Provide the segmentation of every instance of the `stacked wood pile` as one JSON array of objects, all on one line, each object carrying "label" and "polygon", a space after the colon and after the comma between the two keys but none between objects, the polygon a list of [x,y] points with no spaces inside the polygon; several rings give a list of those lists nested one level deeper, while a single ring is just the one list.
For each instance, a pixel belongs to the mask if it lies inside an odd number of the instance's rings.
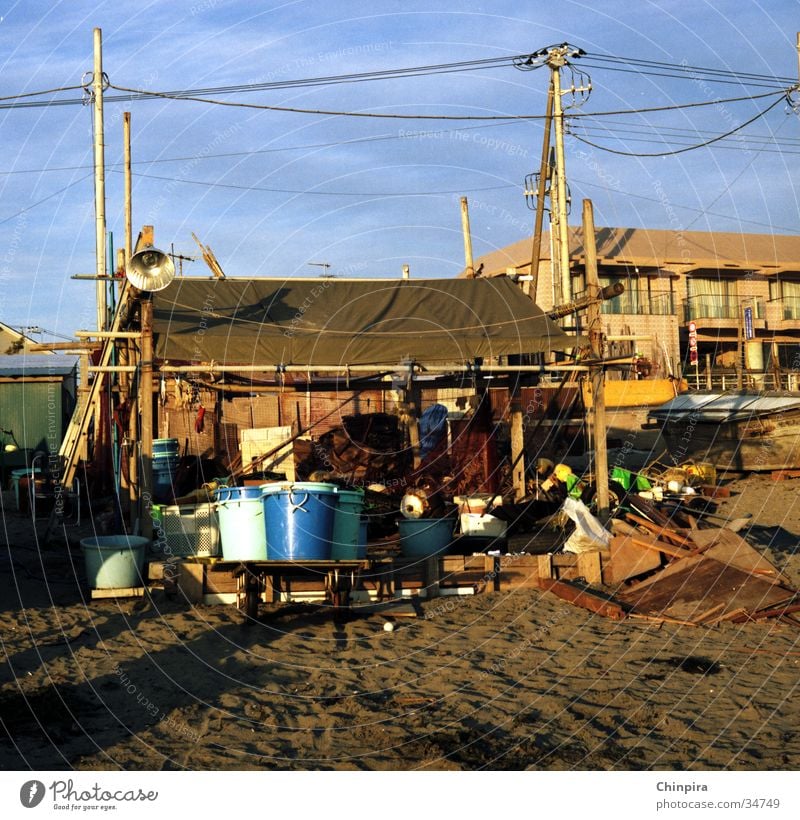
[{"label": "stacked wood pile", "polygon": [[327,432],[309,447],[304,459],[298,466],[298,472],[306,478],[316,472],[323,472],[346,481],[350,484],[365,484],[377,482],[396,487],[404,484],[404,477],[410,470],[410,452],[405,445],[405,435],[399,424],[397,416],[383,413],[373,413],[347,416],[343,418],[343,424]]},{"label": "stacked wood pile", "polygon": [[628,511],[612,522],[614,535],[602,565],[602,583],[611,590],[610,594],[583,584],[572,584],[541,577],[538,584],[541,588],[586,609],[616,619],[635,618],[693,626],[713,626],[723,622],[742,623],[777,619],[796,626],[800,624],[794,613],[800,613],[800,594],[772,563],[738,534],[729,528],[684,529],[675,527],[668,518],[651,504],[645,515]]}]

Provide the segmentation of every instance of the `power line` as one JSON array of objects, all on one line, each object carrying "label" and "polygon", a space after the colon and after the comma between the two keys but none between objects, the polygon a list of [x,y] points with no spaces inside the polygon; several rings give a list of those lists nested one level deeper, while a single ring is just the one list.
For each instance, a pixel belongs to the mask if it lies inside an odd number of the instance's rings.
[{"label": "power line", "polygon": [[[175,162],[195,162],[206,159],[231,158],[283,152],[300,151],[372,142],[418,139],[492,128],[496,128],[519,124],[513,122],[498,122],[458,128],[421,131],[405,134],[387,134],[318,143],[210,154],[201,154],[153,159],[135,160],[130,163],[135,166],[140,165],[165,164]],[[61,166],[33,169],[0,170],[0,176],[8,176],[35,173],[82,170],[93,168],[93,166],[82,165],[78,166]],[[122,162],[106,163],[106,167],[111,169],[122,166]]]},{"label": "power line", "polygon": [[579,141],[606,152],[624,156],[641,157],[659,157],[679,154],[709,146],[730,136],[761,118],[780,103],[783,96],[776,100],[756,115],[725,133],[714,137],[704,142],[669,151],[640,153],[622,151],[602,146],[574,134],[571,135]]},{"label": "power line", "polygon": [[[215,188],[225,188],[237,190],[306,195],[334,196],[375,197],[403,197],[452,194],[461,193],[481,192],[518,187],[514,184],[508,184],[468,189],[459,188],[451,190],[428,190],[413,192],[392,192],[370,191],[357,192],[349,191],[322,191],[303,189],[288,189],[214,182],[141,173],[134,173],[133,176],[164,181],[175,182]],[[118,170],[114,173],[123,173]]]},{"label": "power line", "polygon": [[65,186],[34,203],[1,220],[0,219],[0,226],[42,204],[55,197],[92,176],[91,172],[71,182]]},{"label": "power line", "polygon": [[715,77],[720,78],[734,79],[744,83],[748,81],[771,81],[783,85],[789,85],[796,84],[797,78],[791,77],[756,73],[696,66],[682,62],[677,64],[673,62],[658,61],[641,58],[624,57],[607,54],[595,54],[591,53],[587,55],[587,60],[596,60],[602,62],[623,63],[655,69],[670,70],[678,73],[682,76],[690,75],[689,79],[698,79],[700,74],[707,75],[708,80]]},{"label": "power line", "polygon": [[[175,96],[169,92],[160,92],[148,91],[141,94],[153,98],[183,100],[227,107],[329,116],[387,119],[463,121],[500,121],[535,120],[544,119],[545,115],[540,114],[490,115],[405,114],[394,112],[361,112],[305,108],[249,103],[238,101],[234,102],[194,96]],[[575,118],[598,117],[660,112],[695,108],[761,99],[779,94],[781,99],[786,97],[791,88],[754,95],[652,107],[601,112],[572,112],[567,116]],[[121,91],[132,91],[119,86],[109,86]]]}]

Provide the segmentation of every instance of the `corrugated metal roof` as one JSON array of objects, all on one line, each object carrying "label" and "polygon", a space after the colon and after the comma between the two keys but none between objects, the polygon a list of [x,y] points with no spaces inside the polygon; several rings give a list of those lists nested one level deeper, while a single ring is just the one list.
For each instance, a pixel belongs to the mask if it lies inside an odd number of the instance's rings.
[{"label": "corrugated metal roof", "polygon": [[70,374],[77,366],[79,359],[75,356],[19,353],[15,355],[0,355],[0,376],[12,377],[16,376],[33,375],[41,376],[46,375],[61,376]]},{"label": "corrugated metal roof", "polygon": [[685,418],[698,422],[723,422],[770,415],[783,412],[800,410],[800,395],[789,395],[778,393],[756,393],[745,391],[734,391],[725,393],[703,392],[681,394],[660,407],[651,411],[647,416],[660,421],[679,421]]}]

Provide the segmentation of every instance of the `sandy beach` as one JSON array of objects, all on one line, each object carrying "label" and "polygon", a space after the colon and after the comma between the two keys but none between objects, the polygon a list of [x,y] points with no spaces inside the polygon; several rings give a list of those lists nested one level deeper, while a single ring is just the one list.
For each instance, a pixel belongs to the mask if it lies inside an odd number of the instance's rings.
[{"label": "sandy beach", "polygon": [[[604,619],[534,589],[422,601],[423,617],[396,619],[394,631],[384,631],[387,616],[354,614],[337,623],[330,612],[294,606],[263,613],[256,624],[245,625],[236,607],[191,605],[156,594],[146,599],[88,601],[79,551],[66,543],[38,550],[30,521],[9,510],[10,494],[4,494],[4,546],[0,575],[0,632],[4,654],[0,667],[1,769],[154,770],[182,769],[426,770],[774,770],[800,767],[800,629],[776,620],[762,624],[724,624],[711,628]],[[794,553],[800,528],[795,481],[775,482],[763,477],[732,482],[733,495],[719,507],[722,515],[753,514],[755,525],[742,533],[796,583],[800,585],[800,557]]]}]

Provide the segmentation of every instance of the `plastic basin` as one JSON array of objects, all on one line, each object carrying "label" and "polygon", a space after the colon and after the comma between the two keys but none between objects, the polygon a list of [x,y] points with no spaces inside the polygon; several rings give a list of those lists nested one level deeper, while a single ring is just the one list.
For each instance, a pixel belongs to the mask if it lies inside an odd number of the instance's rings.
[{"label": "plastic basin", "polygon": [[117,589],[143,586],[142,575],[146,551],[150,541],[140,536],[116,535],[118,536],[98,536],[81,540],[81,547],[83,552],[87,577],[90,587],[94,589]]},{"label": "plastic basin", "polygon": [[452,543],[454,523],[451,518],[441,518],[437,519],[425,518],[418,519],[400,519],[399,524],[400,539],[402,554],[407,557],[428,557],[445,552]]}]

